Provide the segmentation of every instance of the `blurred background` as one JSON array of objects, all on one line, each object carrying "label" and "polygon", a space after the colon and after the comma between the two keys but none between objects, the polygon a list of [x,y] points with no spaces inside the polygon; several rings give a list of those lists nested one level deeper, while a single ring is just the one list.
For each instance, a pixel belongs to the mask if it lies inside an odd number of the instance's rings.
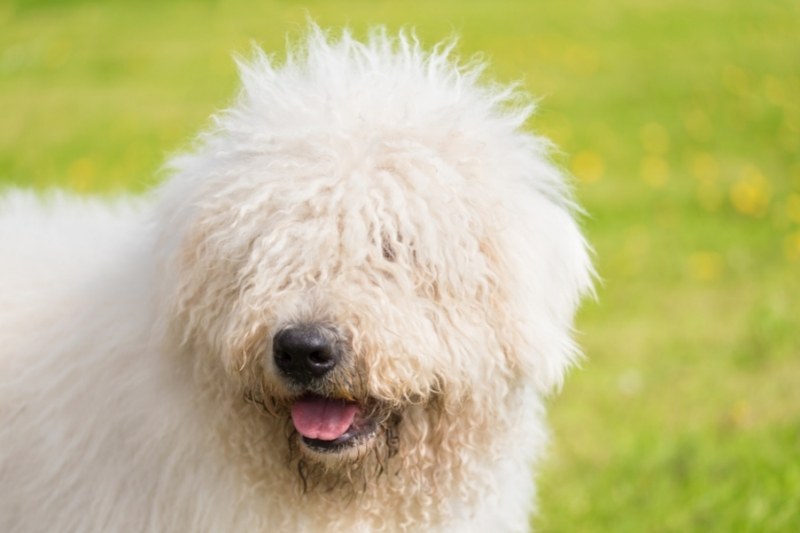
[{"label": "blurred background", "polygon": [[142,192],[157,182],[164,158],[182,148],[234,94],[238,85],[231,53],[248,55],[253,41],[279,56],[285,51],[285,36],[301,34],[307,14],[324,26],[349,25],[361,36],[369,25],[412,26],[428,45],[457,32],[462,56],[482,52],[491,63],[490,75],[504,81],[521,80],[528,91],[541,98],[539,111],[528,127],[552,138],[560,149],[553,158],[575,178],[575,192],[588,214],[582,222],[595,250],[601,281],[598,301],[585,304],[577,323],[587,358],[552,403],[553,448],[540,473],[540,513],[531,523],[543,532],[742,531],[800,531],[800,3],[795,0],[587,0],[582,2],[482,1],[172,1],[1,1],[0,6],[0,187],[65,188],[88,194]]}]

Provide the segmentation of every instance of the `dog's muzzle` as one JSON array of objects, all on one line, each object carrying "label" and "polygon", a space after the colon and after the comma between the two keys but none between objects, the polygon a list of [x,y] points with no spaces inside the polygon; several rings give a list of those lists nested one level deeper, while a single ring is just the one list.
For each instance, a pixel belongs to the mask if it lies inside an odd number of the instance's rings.
[{"label": "dog's muzzle", "polygon": [[319,392],[329,390],[330,381],[336,377],[334,371],[343,364],[344,348],[336,330],[331,327],[314,323],[291,325],[279,331],[273,338],[273,355],[275,366],[290,387],[299,393],[291,405],[291,418],[295,429],[306,447],[317,452],[339,452],[365,441],[376,433],[378,424],[372,416],[366,402],[354,400],[352,392],[338,388],[336,393],[326,394]]}]

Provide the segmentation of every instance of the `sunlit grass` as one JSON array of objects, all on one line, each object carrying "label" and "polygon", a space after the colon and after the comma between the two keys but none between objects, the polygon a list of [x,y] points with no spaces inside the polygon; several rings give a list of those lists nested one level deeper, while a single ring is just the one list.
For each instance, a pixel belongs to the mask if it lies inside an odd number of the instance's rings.
[{"label": "sunlit grass", "polygon": [[598,303],[588,303],[578,320],[587,358],[552,404],[553,446],[540,477],[540,516],[534,521],[542,531],[794,531],[800,518],[800,252],[800,3],[789,1],[728,0],[651,2],[636,0],[544,3],[519,0],[420,2],[159,2],[142,6],[133,2],[60,2],[54,0],[0,5],[0,184],[42,188],[61,186],[88,193],[142,191],[157,181],[164,158],[184,146],[212,112],[228,103],[237,85],[231,52],[247,54],[253,40],[280,54],[286,32],[298,34],[308,12],[324,25],[350,24],[360,33],[371,23],[415,26],[426,43],[460,32],[462,53],[486,52],[492,74],[506,81],[518,79],[543,100],[530,126],[552,138],[560,147],[555,160],[575,176],[576,193],[590,215],[582,221],[595,248],[601,283]]}]

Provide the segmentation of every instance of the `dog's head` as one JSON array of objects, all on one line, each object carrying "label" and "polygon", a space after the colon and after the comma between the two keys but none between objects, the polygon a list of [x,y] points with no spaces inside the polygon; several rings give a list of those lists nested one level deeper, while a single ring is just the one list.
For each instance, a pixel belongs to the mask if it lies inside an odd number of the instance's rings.
[{"label": "dog's head", "polygon": [[543,141],[520,130],[530,112],[515,91],[479,83],[480,66],[457,66],[446,46],[426,54],[413,39],[377,33],[364,45],[346,35],[334,41],[313,29],[307,45],[278,69],[263,56],[241,67],[244,89],[233,107],[217,117],[215,128],[201,139],[195,153],[174,160],[174,176],[164,185],[161,216],[171,319],[182,340],[219,363],[225,375],[241,384],[240,393],[286,427],[291,449],[310,465],[356,464],[376,450],[382,462],[399,450],[405,461],[446,461],[428,450],[475,447],[516,425],[520,390],[542,394],[558,385],[575,352],[569,333],[576,304],[590,284],[590,263],[559,174],[546,160]]}]

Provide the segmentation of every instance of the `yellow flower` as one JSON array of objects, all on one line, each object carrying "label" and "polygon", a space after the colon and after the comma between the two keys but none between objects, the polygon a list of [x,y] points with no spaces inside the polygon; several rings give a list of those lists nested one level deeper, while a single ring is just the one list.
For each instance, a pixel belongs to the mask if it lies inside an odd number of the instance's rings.
[{"label": "yellow flower", "polygon": [[749,165],[744,171],[742,176],[733,186],[730,191],[730,198],[733,206],[739,213],[752,216],[759,216],[764,214],[768,207],[771,195],[771,187],[769,182],[763,174],[755,167]]},{"label": "yellow flower", "polygon": [[599,154],[589,150],[585,150],[578,153],[573,160],[572,165],[572,170],[575,176],[581,181],[585,183],[590,183],[598,181],[603,175],[605,169],[603,160]]},{"label": "yellow flower", "polygon": [[90,189],[95,172],[95,166],[93,161],[87,157],[83,157],[73,162],[68,169],[68,176],[70,186],[77,191],[82,192],[88,191]]},{"label": "yellow flower", "polygon": [[688,259],[688,271],[690,278],[695,281],[706,282],[717,280],[721,276],[724,265],[724,261],[719,253],[707,251],[692,253]]},{"label": "yellow flower", "polygon": [[751,406],[745,401],[739,401],[731,408],[729,413],[730,417],[730,420],[735,426],[740,428],[749,426],[752,422],[753,414]]},{"label": "yellow flower", "polygon": [[714,181],[719,177],[719,166],[716,160],[711,154],[704,152],[698,152],[691,158],[690,165],[690,169],[694,177],[703,182]]},{"label": "yellow flower", "polygon": [[664,186],[668,180],[670,171],[668,162],[663,158],[655,156],[647,156],[642,160],[641,167],[641,177],[647,184],[654,188],[660,188]]}]

